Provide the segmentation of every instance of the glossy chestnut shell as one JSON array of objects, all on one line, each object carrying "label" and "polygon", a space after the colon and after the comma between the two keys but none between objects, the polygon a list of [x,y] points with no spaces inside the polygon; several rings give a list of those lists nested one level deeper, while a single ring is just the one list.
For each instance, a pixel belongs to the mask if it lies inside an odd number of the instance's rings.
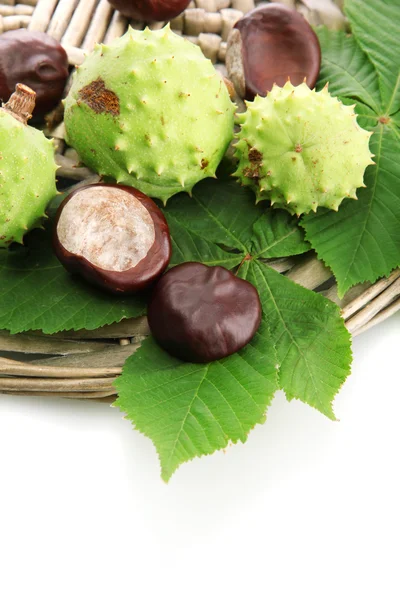
[{"label": "glossy chestnut shell", "polygon": [[3,102],[7,101],[13,92],[17,83],[22,82],[36,92],[36,105],[33,115],[37,117],[41,117],[52,110],[62,98],[66,81],[69,75],[67,54],[60,44],[48,34],[24,29],[6,31],[0,37],[0,97]]},{"label": "glossy chestnut shell", "polygon": [[177,16],[186,9],[190,2],[190,0],[109,0],[110,4],[124,15],[128,17],[142,21],[167,21]]},{"label": "glossy chestnut shell", "polygon": [[252,10],[236,23],[228,40],[226,62],[228,73],[240,97],[252,100],[256,95],[265,96],[275,83],[279,86],[283,86],[289,78],[293,85],[299,85],[305,80],[310,89],[315,86],[320,71],[321,54],[318,38],[309,24],[299,12],[281,4],[271,3]]},{"label": "glossy chestnut shell", "polygon": [[53,234],[53,247],[56,255],[65,268],[70,272],[79,274],[88,281],[106,290],[117,294],[138,292],[152,285],[161,275],[168,265],[171,253],[171,244],[168,225],[162,212],[152,200],[135,188],[100,183],[81,187],[65,198],[58,209],[55,220]]},{"label": "glossy chestnut shell", "polygon": [[261,322],[261,306],[257,290],[252,284],[239,278],[223,267],[211,267],[195,262],[188,262],[174,267],[161,277],[154,289],[148,307],[148,320],[151,332],[156,340],[166,351],[182,360],[199,363],[209,362],[229,356],[244,347],[254,336]]}]

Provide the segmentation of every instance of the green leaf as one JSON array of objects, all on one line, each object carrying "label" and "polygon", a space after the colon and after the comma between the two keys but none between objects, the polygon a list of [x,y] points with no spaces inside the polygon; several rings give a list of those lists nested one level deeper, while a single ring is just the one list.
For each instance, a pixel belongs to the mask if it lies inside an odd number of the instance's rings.
[{"label": "green leaf", "polygon": [[249,432],[256,424],[264,422],[267,408],[277,388],[277,377],[275,352],[266,325],[262,325],[253,340],[241,351],[225,359],[208,364],[185,363],[173,358],[166,353],[150,338],[146,340],[138,351],[126,361],[121,378],[116,379],[116,387],[119,395],[115,405],[125,412],[137,429],[153,440],[160,458],[163,479],[167,482],[179,465],[196,457],[210,454],[219,449],[225,448],[229,442],[246,441]]},{"label": "green leaf", "polygon": [[247,278],[259,290],[265,320],[268,324],[272,340],[275,346],[280,367],[279,374],[280,384],[289,399],[298,398],[312,406],[331,419],[335,419],[332,407],[332,400],[349,374],[351,361],[350,335],[345,326],[337,306],[322,296],[306,289],[279,274],[263,263],[256,261],[251,261]]},{"label": "green leaf", "polygon": [[[239,264],[247,254],[261,258],[283,257],[307,252],[311,247],[304,239],[304,233],[297,220],[285,211],[269,209],[263,204],[256,205],[254,194],[247,188],[242,187],[233,181],[220,181],[207,179],[196,186],[191,200],[186,194],[181,194],[171,199],[164,211],[170,227],[174,250],[171,265],[190,260],[199,260],[208,265],[220,265],[230,269]],[[229,248],[231,253],[220,247]]]},{"label": "green leaf", "polygon": [[169,266],[171,268],[184,262],[193,261],[197,261],[210,266],[222,266],[228,269],[234,268],[240,261],[243,253],[238,254],[225,251],[215,244],[211,243],[192,231],[189,230],[180,223],[177,217],[172,214],[166,214],[170,230],[173,250],[171,260]]},{"label": "green leaf", "polygon": [[[342,98],[343,103],[352,105],[357,116],[357,121],[359,125],[363,128],[374,132],[378,132],[379,122],[379,118],[377,114],[371,109],[366,105],[356,102],[355,105],[353,100],[348,98]],[[370,148],[372,149],[371,143],[375,142],[374,141],[374,136],[372,136],[370,143]]]},{"label": "green leaf", "polygon": [[254,224],[264,212],[263,206],[256,206],[253,192],[246,188],[240,186],[234,181],[207,179],[194,186],[192,198],[189,198],[187,194],[180,194],[170,199],[164,212],[168,220],[172,218],[177,221],[189,232],[214,244],[222,245],[227,248],[232,248],[247,254],[249,242],[251,238]]},{"label": "green leaf", "polygon": [[263,214],[254,224],[253,229],[251,255],[257,258],[270,258],[291,256],[304,253],[310,249],[310,245],[304,240],[304,232],[299,227],[297,217],[290,215],[287,211],[269,208],[265,210]]},{"label": "green leaf", "polygon": [[[319,209],[316,215],[308,215],[301,220],[306,232],[306,237],[319,256],[332,270],[337,280],[339,296],[343,296],[350,287],[364,281],[375,282],[379,277],[386,276],[400,264],[400,137],[399,124],[395,116],[388,118],[387,102],[393,109],[396,103],[399,68],[399,54],[394,55],[391,49],[382,57],[380,53],[393,41],[392,9],[382,0],[374,0],[367,4],[358,0],[349,0],[346,5],[356,36],[346,36],[342,33],[323,31],[319,33],[323,59],[320,85],[331,80],[330,92],[340,96],[346,104],[357,101],[355,108],[360,125],[374,133],[370,142],[371,151],[375,154],[375,165],[368,167],[365,174],[366,187],[358,190],[358,201],[345,200],[337,213]],[[381,74],[379,87],[376,72]],[[398,35],[393,43],[398,47]],[[368,32],[361,28],[368,25]],[[357,38],[363,46],[361,50]]]},{"label": "green leaf", "polygon": [[398,0],[347,0],[345,6],[346,12],[351,24],[352,30],[360,46],[375,66],[378,73],[381,91],[383,114],[393,115],[400,107],[400,46],[399,25],[400,5]]},{"label": "green leaf", "polygon": [[13,250],[0,252],[0,279],[1,283],[0,302],[0,329],[8,329],[12,334],[37,329],[49,334],[64,330],[77,329],[92,330],[104,325],[120,321],[124,318],[140,316],[145,313],[145,300],[138,296],[127,298],[122,298],[101,292],[86,284],[82,280],[70,276],[54,256],[49,233],[41,230],[36,230],[27,235],[26,244]]},{"label": "green leaf", "polygon": [[398,133],[398,129],[400,128],[400,111],[399,111],[391,117],[391,121],[388,126],[395,132]]},{"label": "green leaf", "polygon": [[341,31],[331,31],[325,28],[317,28],[319,40],[323,51],[320,73],[317,88],[321,89],[329,83],[329,91],[331,95],[352,99],[368,106],[375,111],[379,111],[380,103],[380,93],[376,70],[374,66],[352,37]]}]

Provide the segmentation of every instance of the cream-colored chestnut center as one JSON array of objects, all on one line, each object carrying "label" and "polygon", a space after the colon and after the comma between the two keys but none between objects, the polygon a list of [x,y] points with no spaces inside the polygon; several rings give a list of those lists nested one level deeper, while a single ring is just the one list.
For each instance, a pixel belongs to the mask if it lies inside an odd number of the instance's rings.
[{"label": "cream-colored chestnut center", "polygon": [[82,256],[92,264],[102,269],[120,272],[133,268],[147,255],[155,240],[155,230],[153,221],[148,211],[133,194],[111,187],[98,186],[77,192],[67,203],[63,209],[57,227],[57,232],[60,243],[66,250],[75,255]]}]

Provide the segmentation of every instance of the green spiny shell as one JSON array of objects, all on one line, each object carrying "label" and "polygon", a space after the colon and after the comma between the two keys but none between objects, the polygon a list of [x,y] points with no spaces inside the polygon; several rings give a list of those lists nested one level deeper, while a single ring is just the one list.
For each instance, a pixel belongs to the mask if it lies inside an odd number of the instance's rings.
[{"label": "green spiny shell", "polygon": [[75,75],[71,89],[65,103],[65,122],[67,133],[67,142],[77,150],[82,161],[101,175],[111,177],[119,183],[132,185],[150,196],[165,200],[181,190],[190,191],[195,183],[206,177],[214,176],[217,167],[233,135],[234,108],[225,85],[209,60],[204,57],[199,47],[171,32],[168,26],[158,31],[130,29],[126,34],[109,45],[98,45],[86,59]]},{"label": "green spiny shell", "polygon": [[240,116],[241,128],[237,136],[235,155],[239,160],[236,175],[242,184],[250,186],[255,191],[257,200],[269,199],[274,207],[283,208],[294,214],[300,215],[324,207],[337,211],[342,200],[347,197],[356,199],[356,188],[364,187],[363,178],[366,167],[372,163],[369,148],[369,139],[372,134],[358,126],[353,107],[344,105],[336,98],[330,96],[326,87],[319,92],[309,89],[305,83],[295,87],[288,81],[282,89],[275,85],[266,97],[256,97],[254,101],[247,103],[247,112]]},{"label": "green spiny shell", "polygon": [[41,221],[48,203],[57,193],[55,182],[55,172],[57,168],[54,159],[54,148],[52,142],[45,137],[42,132],[26,125],[15,118],[7,111],[0,109],[0,248],[6,248],[13,242],[22,243],[22,238],[28,231],[40,225]]}]

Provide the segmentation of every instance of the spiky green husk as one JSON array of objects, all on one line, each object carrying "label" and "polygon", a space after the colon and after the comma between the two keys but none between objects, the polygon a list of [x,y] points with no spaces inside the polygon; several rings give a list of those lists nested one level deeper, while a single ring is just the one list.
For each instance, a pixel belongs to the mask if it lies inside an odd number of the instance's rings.
[{"label": "spiky green husk", "polygon": [[[119,183],[132,185],[148,195],[165,201],[179,191],[190,191],[195,183],[206,177],[214,176],[217,167],[232,137],[234,108],[225,85],[209,60],[204,57],[199,47],[171,32],[168,26],[159,31],[137,31],[132,29],[108,46],[99,44],[86,59],[75,75],[71,89],[65,103],[65,122],[67,133],[67,142],[77,150],[83,162],[101,175],[111,177]],[[82,90],[96,81],[102,81],[107,94],[118,101],[120,108],[105,112],[96,107],[97,113],[82,98]]]},{"label": "spiky green husk", "polygon": [[40,225],[47,205],[57,193],[55,182],[55,172],[57,168],[54,159],[54,148],[52,142],[44,137],[42,132],[26,125],[16,119],[9,113],[4,110],[0,109],[0,248],[6,248],[13,242],[22,243],[23,236],[30,230]]},{"label": "spiky green husk", "polygon": [[255,191],[257,202],[268,198],[274,207],[287,209],[291,214],[299,215],[325,207],[337,211],[342,200],[347,197],[356,199],[356,188],[364,186],[363,178],[366,167],[372,163],[369,148],[369,139],[372,134],[358,126],[353,106],[346,106],[328,93],[327,86],[319,92],[312,90],[304,83],[295,87],[288,81],[282,89],[275,85],[266,97],[256,97],[254,101],[247,103],[247,111],[239,117],[241,128],[237,136],[235,155],[240,160],[235,174],[244,185],[248,185]]}]

